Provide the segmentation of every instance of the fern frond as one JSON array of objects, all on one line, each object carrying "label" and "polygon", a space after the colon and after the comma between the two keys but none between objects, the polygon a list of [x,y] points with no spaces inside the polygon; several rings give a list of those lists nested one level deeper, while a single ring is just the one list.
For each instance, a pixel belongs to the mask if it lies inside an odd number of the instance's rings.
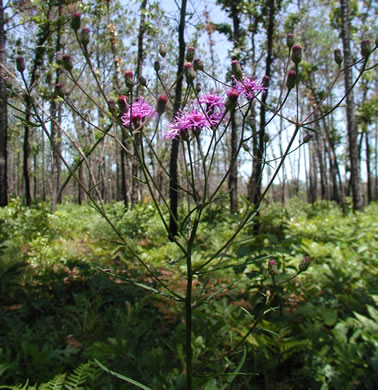
[{"label": "fern frond", "polygon": [[13,390],[37,390],[37,387],[28,385],[29,381],[28,379],[25,384],[26,385],[14,385],[16,386],[8,385],[0,385],[0,389]]},{"label": "fern frond", "polygon": [[64,388],[65,381],[66,377],[66,374],[58,374],[51,380],[49,382],[43,383],[39,386],[38,390],[63,390]]},{"label": "fern frond", "polygon": [[76,368],[72,374],[67,377],[64,389],[67,390],[83,390],[83,385],[89,381],[94,382],[98,378],[101,373],[101,369],[92,361],[82,364],[77,368]]}]

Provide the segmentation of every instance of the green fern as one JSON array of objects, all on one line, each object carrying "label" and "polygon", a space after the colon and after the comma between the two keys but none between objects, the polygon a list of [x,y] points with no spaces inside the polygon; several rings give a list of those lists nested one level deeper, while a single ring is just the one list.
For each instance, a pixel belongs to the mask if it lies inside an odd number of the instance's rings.
[{"label": "green fern", "polygon": [[91,387],[86,387],[83,385],[93,384],[98,379],[102,372],[101,368],[98,367],[95,363],[90,361],[86,363],[82,364],[72,372],[68,377],[66,373],[57,375],[51,380],[45,383],[39,385],[31,386],[28,385],[28,381],[23,385],[12,386],[6,385],[1,385],[0,389],[15,390],[83,390],[86,388],[93,388]]},{"label": "green fern", "polygon": [[66,374],[57,374],[53,379],[46,383],[41,384],[38,388],[38,390],[63,390],[64,388],[65,383],[66,379]]},{"label": "green fern", "polygon": [[27,380],[25,384],[26,385],[19,385],[15,386],[7,385],[2,385],[1,384],[0,389],[13,390],[38,390],[37,387],[28,385],[29,381]]}]

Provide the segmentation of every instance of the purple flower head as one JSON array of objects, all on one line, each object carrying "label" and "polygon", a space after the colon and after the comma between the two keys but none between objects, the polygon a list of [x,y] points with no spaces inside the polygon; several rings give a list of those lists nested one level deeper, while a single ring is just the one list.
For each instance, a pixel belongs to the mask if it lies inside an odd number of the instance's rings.
[{"label": "purple flower head", "polygon": [[189,131],[198,132],[205,128],[209,128],[214,126],[214,121],[204,115],[201,111],[197,110],[193,110],[189,112],[180,111],[172,124],[169,125],[169,129],[163,134],[163,138],[168,139],[177,139],[181,135],[187,135]]},{"label": "purple flower head", "polygon": [[216,126],[218,122],[222,119],[224,115],[225,105],[223,97],[217,95],[210,92],[199,97],[199,103],[205,105],[204,110],[209,120],[211,121],[213,126]]},{"label": "purple flower head", "polygon": [[243,77],[241,81],[236,80],[236,78],[234,78],[235,84],[234,88],[241,94],[239,95],[243,95],[249,100],[253,100],[257,94],[261,92],[263,93],[265,92],[267,88],[265,87],[260,83],[256,81],[251,78]]},{"label": "purple flower head", "polygon": [[123,126],[127,127],[130,126],[130,115],[131,117],[131,123],[135,123],[138,127],[142,121],[146,119],[150,118],[156,115],[156,112],[151,105],[146,102],[144,98],[140,98],[132,104],[127,112],[122,115],[121,119]]}]

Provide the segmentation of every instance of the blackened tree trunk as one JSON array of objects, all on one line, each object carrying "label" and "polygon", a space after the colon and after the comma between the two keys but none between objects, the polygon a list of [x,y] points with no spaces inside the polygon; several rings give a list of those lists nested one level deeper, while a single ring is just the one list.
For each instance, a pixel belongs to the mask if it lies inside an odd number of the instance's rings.
[{"label": "blackened tree trunk", "polygon": [[[237,200],[238,194],[238,172],[237,163],[236,159],[238,142],[237,125],[235,111],[231,112],[231,123],[230,146],[230,161],[231,167],[228,180],[228,185],[230,193],[230,209],[231,213],[237,212],[238,204]],[[231,15],[233,23],[233,32],[234,48],[237,49],[240,47],[240,19],[238,7],[237,7],[240,1],[232,1],[230,7]]]},{"label": "blackened tree trunk", "polygon": [[[61,108],[57,106],[57,91],[55,86],[59,82],[61,70],[57,67],[55,75],[54,85],[50,85],[53,92],[50,103],[51,127],[51,141],[53,144],[52,150],[51,173],[52,177],[51,190],[51,210],[55,212],[57,202],[61,202],[62,196],[58,196],[61,183],[61,161],[59,157],[61,153],[61,131],[58,125],[61,121]],[[55,53],[50,51],[49,57],[52,62],[54,54],[61,50],[61,41],[62,19],[62,0],[60,0],[58,6],[58,17],[57,32],[55,44]]]},{"label": "blackened tree trunk", "polygon": [[[179,141],[175,139],[172,140],[171,149],[169,170],[170,174],[169,193],[171,214],[170,217],[169,232],[171,237],[177,235],[178,229],[177,221],[178,215],[178,159]],[[187,0],[181,0],[180,21],[178,30],[179,48],[179,54],[177,72],[177,80],[175,90],[175,99],[173,109],[173,117],[176,116],[181,105],[182,95],[182,81],[183,83],[182,75],[185,56],[185,44],[184,35],[185,23]]]},{"label": "blackened tree trunk", "polygon": [[8,203],[8,186],[7,163],[7,94],[5,80],[5,74],[2,66],[5,66],[5,47],[6,41],[5,24],[4,13],[3,0],[0,0],[0,207],[6,206]]},{"label": "blackened tree trunk", "polygon": [[369,138],[368,127],[366,123],[365,132],[365,141],[366,165],[367,185],[367,202],[368,204],[372,202],[373,198],[371,171],[370,164],[371,157],[370,148]]},{"label": "blackened tree trunk", "polygon": [[341,22],[341,36],[343,45],[344,65],[345,63],[344,78],[345,90],[348,94],[346,98],[346,108],[347,128],[349,148],[350,170],[350,177],[352,194],[353,206],[353,210],[363,210],[363,200],[361,187],[360,164],[360,157],[357,139],[357,129],[353,91],[351,90],[353,83],[353,75],[351,67],[353,60],[351,52],[350,43],[351,38],[350,33],[350,23],[349,0],[340,0]]},{"label": "blackened tree trunk", "polygon": [[[260,117],[259,132],[255,141],[252,175],[249,182],[249,187],[248,191],[249,195],[249,200],[254,204],[258,203],[261,195],[262,185],[262,176],[264,152],[265,145],[264,144],[266,119],[266,110],[265,106],[268,96],[268,89],[265,94],[262,95],[261,100],[262,102],[260,110]],[[269,0],[267,5],[268,21],[266,37],[267,41],[267,49],[265,71],[266,76],[271,77],[271,68],[273,61],[273,38],[275,23],[275,15],[276,11],[275,0]]]},{"label": "blackened tree trunk", "polygon": [[[136,76],[138,83],[136,93],[137,97],[140,97],[142,85],[138,82],[141,75],[142,77],[142,73],[144,58],[144,42],[145,26],[146,14],[147,0],[143,0],[141,5],[140,12],[140,21],[138,35],[138,46],[137,59]],[[139,181],[140,171],[139,162],[137,158],[133,158],[132,161],[132,169],[131,192],[131,203],[133,207],[137,204],[140,194],[139,195],[140,189]],[[142,138],[141,133],[137,132],[134,136],[134,155],[140,153]]]}]

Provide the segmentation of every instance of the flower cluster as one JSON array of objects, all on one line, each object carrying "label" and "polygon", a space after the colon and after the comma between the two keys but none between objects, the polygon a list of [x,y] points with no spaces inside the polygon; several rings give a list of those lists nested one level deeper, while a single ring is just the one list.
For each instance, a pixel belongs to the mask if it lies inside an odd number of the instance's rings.
[{"label": "flower cluster", "polygon": [[187,136],[189,131],[195,132],[199,132],[204,128],[215,129],[218,125],[220,120],[224,117],[225,105],[222,97],[212,93],[208,93],[199,97],[197,101],[193,101],[192,103],[195,108],[188,112],[180,111],[173,122],[169,125],[169,129],[163,134],[163,138],[168,139],[178,139],[182,135]]},{"label": "flower cluster", "polygon": [[121,119],[123,126],[128,127],[133,123],[139,126],[143,121],[152,117],[156,115],[156,112],[151,105],[146,102],[143,98],[140,98],[132,104],[127,111],[121,117]]},{"label": "flower cluster", "polygon": [[235,108],[239,96],[243,96],[251,102],[259,93],[265,93],[267,87],[261,83],[245,76],[241,76],[240,80],[233,77],[234,84],[232,88],[226,92],[227,100],[225,101],[223,97],[212,92],[202,95],[196,100],[192,102],[193,109],[188,111],[180,111],[172,123],[168,125],[168,130],[163,134],[163,138],[168,139],[177,139],[182,135],[187,136],[189,132],[199,132],[205,128],[215,130],[218,126],[220,122],[224,117],[226,112]]},{"label": "flower cluster", "polygon": [[235,86],[234,87],[239,93],[239,94],[244,96],[249,100],[253,100],[260,92],[264,94],[267,88],[260,83],[255,80],[251,78],[244,77],[239,81],[234,77]]}]

